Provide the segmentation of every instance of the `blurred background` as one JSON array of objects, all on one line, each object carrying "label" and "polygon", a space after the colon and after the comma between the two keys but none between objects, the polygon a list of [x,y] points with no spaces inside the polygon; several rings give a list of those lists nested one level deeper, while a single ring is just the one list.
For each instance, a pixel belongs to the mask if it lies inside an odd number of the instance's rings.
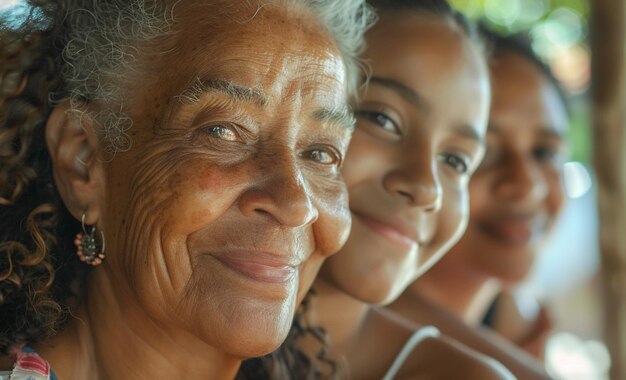
[{"label": "blurred background", "polygon": [[[568,136],[570,147],[570,159],[565,168],[565,183],[569,199],[552,239],[539,259],[534,272],[519,291],[523,300],[537,298],[548,306],[554,318],[555,330],[546,347],[546,367],[555,378],[573,380],[608,379],[610,360],[603,339],[603,322],[600,285],[598,279],[599,266],[598,227],[596,192],[591,165],[591,126],[589,102],[589,90],[591,77],[587,19],[589,14],[589,3],[583,0],[451,0],[452,4],[472,19],[483,21],[492,28],[503,33],[526,31],[531,35],[534,51],[548,63],[567,92],[571,108],[571,124]],[[530,314],[537,304],[530,302],[525,306]]]}]

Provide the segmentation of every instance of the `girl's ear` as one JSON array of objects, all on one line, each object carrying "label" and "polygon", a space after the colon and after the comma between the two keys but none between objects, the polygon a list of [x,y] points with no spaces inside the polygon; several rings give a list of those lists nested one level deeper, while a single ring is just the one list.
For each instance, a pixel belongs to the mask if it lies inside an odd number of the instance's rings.
[{"label": "girl's ear", "polygon": [[98,146],[97,125],[87,112],[70,109],[70,101],[66,100],[53,109],[46,125],[46,142],[52,161],[52,165],[55,183],[63,201],[69,211],[77,220],[81,220],[82,214],[85,213],[85,224],[95,224],[100,218],[100,213],[103,208],[105,181],[103,163],[97,159]]}]

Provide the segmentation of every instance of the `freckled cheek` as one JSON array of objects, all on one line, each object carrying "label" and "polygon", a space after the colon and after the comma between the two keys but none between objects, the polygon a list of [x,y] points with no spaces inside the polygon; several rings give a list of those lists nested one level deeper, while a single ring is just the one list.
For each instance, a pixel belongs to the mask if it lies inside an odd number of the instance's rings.
[{"label": "freckled cheek", "polygon": [[194,176],[199,190],[204,193],[210,193],[222,187],[226,182],[221,172],[215,170],[211,168],[203,168]]},{"label": "freckled cheek", "polygon": [[236,180],[238,177],[236,171],[234,173],[227,170],[206,167],[195,170],[184,170],[179,177],[183,179],[176,182],[177,193],[170,205],[170,211],[173,215],[173,227],[180,231],[192,232],[201,229],[214,221],[227,211],[235,203],[238,185],[242,182]]},{"label": "freckled cheek", "polygon": [[349,211],[347,190],[342,184],[341,188],[333,192],[326,192],[323,197],[319,197],[316,203],[318,206],[319,216],[318,220],[314,223],[314,235],[317,251],[324,256],[332,255],[341,249],[345,243],[349,235],[351,226],[351,215]]}]

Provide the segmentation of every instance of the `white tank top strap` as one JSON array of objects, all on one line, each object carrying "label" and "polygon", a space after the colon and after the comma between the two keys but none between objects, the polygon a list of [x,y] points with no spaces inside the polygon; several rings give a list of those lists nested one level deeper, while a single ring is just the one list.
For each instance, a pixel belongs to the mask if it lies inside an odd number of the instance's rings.
[{"label": "white tank top strap", "polygon": [[410,354],[421,342],[428,338],[441,336],[439,329],[433,326],[425,326],[416,330],[407,341],[383,378],[383,380],[393,380]]}]

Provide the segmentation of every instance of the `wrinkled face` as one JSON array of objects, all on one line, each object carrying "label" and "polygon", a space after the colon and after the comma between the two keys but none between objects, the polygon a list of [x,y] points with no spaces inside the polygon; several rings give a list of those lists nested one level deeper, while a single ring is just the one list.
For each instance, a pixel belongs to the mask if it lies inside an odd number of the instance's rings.
[{"label": "wrinkled face", "polygon": [[384,303],[392,301],[414,280],[439,258],[460,237],[468,217],[467,182],[482,156],[490,91],[485,63],[478,50],[456,26],[444,19],[416,14],[388,16],[383,14],[382,19],[368,35],[368,47],[365,56],[372,68],[372,77],[362,102],[357,108],[357,127],[343,171],[350,195],[350,208],[353,218],[352,232],[345,247],[323,267],[325,278],[350,295],[369,303]]},{"label": "wrinkled face", "polygon": [[470,185],[471,205],[471,219],[466,233],[461,241],[443,262],[459,265],[459,270],[472,270],[509,282],[518,282],[526,276],[532,264],[535,255],[551,228],[563,202],[562,165],[565,153],[564,133],[567,127],[567,115],[563,104],[556,90],[543,73],[532,63],[520,55],[506,53],[497,57],[491,69],[493,94],[493,100],[487,137],[487,150],[484,160],[472,178]]},{"label": "wrinkled face", "polygon": [[122,285],[129,285],[132,297],[159,323],[188,332],[221,351],[249,356],[267,353],[281,343],[290,326],[297,299],[307,292],[310,283],[301,283],[300,278],[312,279],[324,258],[340,249],[351,227],[346,192],[339,169],[351,135],[351,118],[347,112],[343,62],[330,39],[308,15],[298,15],[269,7],[259,10],[234,7],[228,15],[216,15],[217,10],[200,3],[181,2],[175,7],[173,31],[156,53],[140,50],[138,64],[148,73],[129,84],[128,111],[134,120],[132,149],[115,157],[107,166],[106,216],[102,226],[109,238],[107,264]]}]

